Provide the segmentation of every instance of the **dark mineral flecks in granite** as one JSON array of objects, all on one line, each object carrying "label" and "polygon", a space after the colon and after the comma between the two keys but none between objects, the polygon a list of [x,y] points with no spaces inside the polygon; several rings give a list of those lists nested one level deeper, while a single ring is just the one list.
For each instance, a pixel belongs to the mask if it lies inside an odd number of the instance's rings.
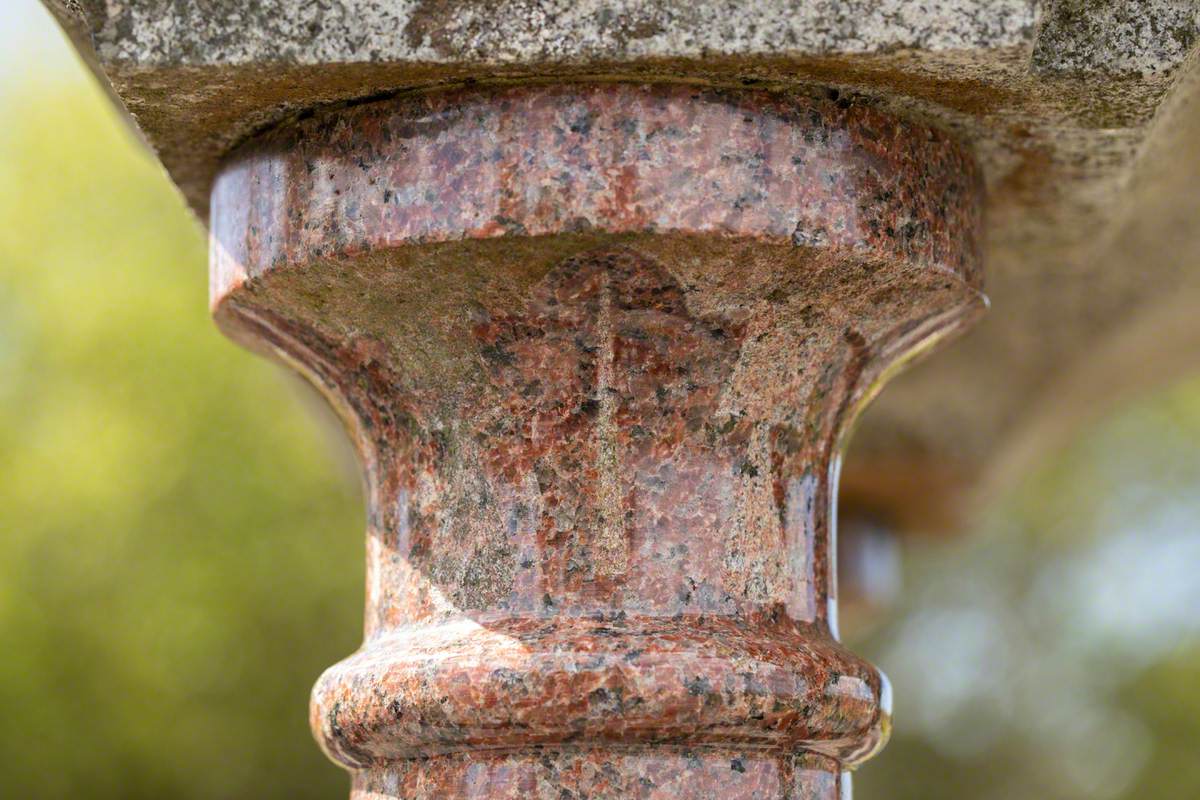
[{"label": "dark mineral flecks in granite", "polygon": [[355,797],[835,798],[845,791],[841,772],[870,756],[886,739],[890,701],[884,677],[838,645],[830,555],[840,443],[854,415],[894,365],[969,321],[981,307],[975,244],[981,187],[970,159],[940,132],[830,98],[659,85],[598,84],[466,91],[350,107],[267,134],[230,159],[212,197],[212,283],[216,318],[230,334],[299,368],[324,390],[347,421],[365,462],[369,499],[366,641],[359,652],[327,671],[313,691],[311,724],[328,754],[355,772]]},{"label": "dark mineral flecks in granite", "polygon": [[451,797],[485,797],[491,800],[556,800],[590,798],[620,798],[624,800],[676,800],[683,798],[734,800],[762,800],[766,798],[787,798],[791,800],[834,800],[848,796],[849,777],[840,773],[834,760],[812,755],[719,748],[696,750],[661,747],[614,751],[590,749],[513,754],[461,754],[407,762],[395,769],[369,769],[356,774],[351,800],[388,800],[399,797],[409,800],[444,800]]}]

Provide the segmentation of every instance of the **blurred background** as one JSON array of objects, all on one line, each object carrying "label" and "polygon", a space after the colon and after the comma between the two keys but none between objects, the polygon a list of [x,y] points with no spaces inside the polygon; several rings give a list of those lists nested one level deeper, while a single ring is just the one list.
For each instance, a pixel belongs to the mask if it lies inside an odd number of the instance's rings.
[{"label": "blurred background", "polygon": [[[0,795],[17,798],[334,798],[346,796],[348,777],[321,756],[307,730],[307,696],[317,674],[358,646],[362,608],[363,515],[357,473],[340,432],[301,383],[222,339],[206,315],[206,246],[199,226],[34,0],[4,0],[0,17],[0,624]],[[896,729],[890,746],[855,777],[857,800],[1200,798],[1200,378],[1181,381],[1112,413],[1039,468],[956,540],[917,538],[863,559],[898,598],[885,613],[849,615],[843,631],[851,646],[888,672],[896,691]]]}]

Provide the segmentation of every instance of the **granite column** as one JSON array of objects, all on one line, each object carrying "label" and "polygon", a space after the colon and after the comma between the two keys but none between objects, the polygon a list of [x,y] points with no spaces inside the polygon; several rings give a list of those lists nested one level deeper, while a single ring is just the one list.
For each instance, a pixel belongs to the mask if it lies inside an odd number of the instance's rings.
[{"label": "granite column", "polygon": [[365,644],[324,674],[313,691],[310,720],[324,750],[353,773],[355,798],[833,798],[849,796],[847,772],[883,746],[891,705],[885,677],[838,644],[833,546],[839,453],[855,415],[895,367],[968,323],[982,309],[976,248],[982,186],[971,157],[943,132],[822,92],[605,82],[463,88],[395,97],[309,114],[263,134],[227,159],[212,194],[212,300],[217,321],[232,337],[298,368],[323,390],[344,418],[362,456],[369,504]]}]

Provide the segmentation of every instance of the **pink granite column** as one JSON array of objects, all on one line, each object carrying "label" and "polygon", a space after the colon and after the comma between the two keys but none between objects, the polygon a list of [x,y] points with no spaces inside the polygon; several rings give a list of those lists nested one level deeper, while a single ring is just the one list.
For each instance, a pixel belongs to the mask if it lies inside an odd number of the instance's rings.
[{"label": "pink granite column", "polygon": [[678,85],[637,86],[611,83],[465,90],[404,97],[318,113],[253,141],[226,163],[212,198],[212,287],[216,317],[227,333],[304,371],[341,411],[363,457],[369,500],[366,636],[361,650],[322,675],[312,695],[312,726],[327,754],[353,771],[356,798],[837,798],[849,794],[844,773],[880,748],[889,729],[889,693],[881,673],[837,644],[832,536],[839,450],[850,420],[891,369],[911,354],[964,325],[981,308],[975,246],[981,188],[971,159],[944,134],[843,99]]}]

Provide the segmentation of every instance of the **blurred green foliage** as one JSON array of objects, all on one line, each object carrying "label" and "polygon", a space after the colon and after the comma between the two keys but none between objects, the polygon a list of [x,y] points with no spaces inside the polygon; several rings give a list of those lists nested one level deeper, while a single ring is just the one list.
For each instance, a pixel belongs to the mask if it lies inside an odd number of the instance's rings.
[{"label": "blurred green foliage", "polygon": [[5,86],[0,131],[0,653],[0,795],[13,798],[55,797],[124,798],[340,797],[346,794],[347,778],[321,756],[308,733],[306,697],[319,672],[356,648],[361,622],[363,523],[357,488],[339,467],[304,398],[280,371],[222,339],[206,314],[206,249],[202,233],[153,159],[140,150],[99,91],[80,77],[69,84]]},{"label": "blurred green foliage", "polygon": [[1192,378],[1093,423],[1076,442],[1031,473],[960,542],[909,543],[903,603],[869,639],[852,644],[889,672],[895,686],[897,724],[892,744],[863,769],[856,786],[859,799],[972,798],[983,800],[1189,800],[1200,797],[1200,502],[1200,380]]},{"label": "blurred green foliage", "polygon": [[[206,315],[205,242],[160,168],[135,143],[97,88],[76,68],[51,81],[6,74],[0,83],[0,346],[0,796],[18,798],[343,798],[347,778],[320,755],[308,732],[306,697],[317,674],[355,648],[361,623],[363,523],[359,492],[344,449],[294,379],[222,339]],[[891,745],[856,778],[858,800],[1054,800],[1200,797],[1200,549],[1200,382],[1192,382],[1109,422],[1031,478],[977,533],[956,544],[912,545],[907,552],[905,606],[856,648],[888,670],[896,684],[897,726]]]}]

